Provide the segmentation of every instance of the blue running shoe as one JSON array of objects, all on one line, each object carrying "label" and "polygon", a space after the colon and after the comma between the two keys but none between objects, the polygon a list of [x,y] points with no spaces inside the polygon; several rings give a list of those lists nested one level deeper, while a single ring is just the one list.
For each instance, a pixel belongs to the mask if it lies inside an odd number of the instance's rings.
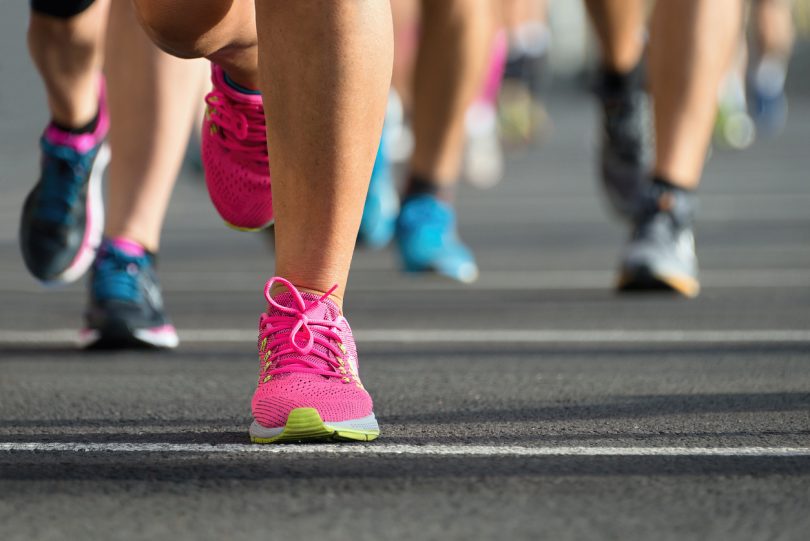
[{"label": "blue running shoe", "polygon": [[24,201],[19,232],[19,242],[26,267],[40,281],[49,285],[69,283],[81,277],[91,265],[102,236],[103,218],[102,179],[111,154],[104,140],[109,124],[102,99],[95,131],[91,133],[76,134],[64,131],[51,124],[45,131],[40,142],[42,153],[40,179]]},{"label": "blue running shoe", "polygon": [[771,137],[779,135],[785,127],[788,113],[788,105],[784,89],[787,72],[787,65],[788,59],[778,55],[770,55],[766,54],[756,62],[751,62],[754,66],[749,76],[749,103],[754,121],[758,130],[765,135]]},{"label": "blue running shoe", "polygon": [[386,151],[386,136],[384,127],[383,137],[378,149],[373,168],[358,235],[359,243],[373,249],[381,249],[388,245],[394,237],[396,220],[399,210],[399,198],[394,183],[394,178],[390,161]]},{"label": "blue running shoe", "polygon": [[788,109],[786,95],[782,92],[769,93],[756,88],[753,93],[752,107],[752,111],[757,128],[763,134],[770,137],[774,137],[780,134],[783,130],[787,121]]},{"label": "blue running shoe", "polygon": [[134,249],[107,239],[102,244],[92,270],[90,285],[90,303],[85,315],[86,327],[80,334],[80,342],[84,347],[107,348],[123,348],[142,347],[175,348],[179,342],[175,329],[164,313],[161,291],[155,271],[155,257],[138,246]]},{"label": "blue running shoe", "polygon": [[403,203],[397,224],[397,241],[404,268],[408,272],[426,272],[431,271],[464,283],[473,283],[477,278],[479,273],[477,265],[471,251],[460,241],[457,231],[455,210],[450,206],[431,195],[424,194],[407,198]]}]

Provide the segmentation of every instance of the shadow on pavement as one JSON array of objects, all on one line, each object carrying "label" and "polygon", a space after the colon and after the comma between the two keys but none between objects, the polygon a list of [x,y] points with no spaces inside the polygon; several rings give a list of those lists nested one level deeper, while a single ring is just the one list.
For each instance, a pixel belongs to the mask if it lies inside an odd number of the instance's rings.
[{"label": "shadow on pavement", "polygon": [[810,457],[485,457],[402,455],[325,456],[306,455],[239,455],[227,456],[184,453],[180,456],[175,453],[113,453],[15,453],[10,455],[0,455],[0,480],[35,481],[56,480],[182,482],[189,481],[218,483],[239,481],[254,482],[270,479],[289,480],[340,480],[353,483],[376,479],[429,480],[438,478],[477,479],[513,477],[622,476],[734,476],[757,477],[775,475],[810,475]]}]

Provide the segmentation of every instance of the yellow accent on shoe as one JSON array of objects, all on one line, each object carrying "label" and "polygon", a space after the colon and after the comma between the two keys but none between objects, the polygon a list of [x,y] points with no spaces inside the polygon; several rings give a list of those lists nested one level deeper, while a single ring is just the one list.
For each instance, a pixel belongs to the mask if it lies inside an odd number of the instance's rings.
[{"label": "yellow accent on shoe", "polygon": [[274,220],[271,221],[259,227],[255,228],[240,227],[223,220],[226,225],[230,228],[242,232],[256,232],[264,230],[269,228],[274,225]]},{"label": "yellow accent on shoe", "polygon": [[[700,282],[691,276],[667,275],[652,274],[651,277],[672,290],[688,298],[696,298],[700,292]],[[636,273],[625,271],[621,273],[617,282],[617,289],[621,290],[625,289],[634,284],[637,279]],[[652,288],[639,288],[639,290],[646,289],[654,289]]]},{"label": "yellow accent on shoe", "polygon": [[281,433],[269,438],[262,438],[251,435],[251,442],[256,443],[285,443],[311,441],[371,441],[379,437],[379,430],[367,430],[349,429],[341,427],[333,427],[324,422],[315,408],[298,408],[291,411],[288,417],[286,425]]},{"label": "yellow accent on shoe", "polygon": [[659,279],[674,290],[689,298],[693,298],[697,297],[700,291],[700,285],[698,281],[691,277],[687,276],[660,276]]}]

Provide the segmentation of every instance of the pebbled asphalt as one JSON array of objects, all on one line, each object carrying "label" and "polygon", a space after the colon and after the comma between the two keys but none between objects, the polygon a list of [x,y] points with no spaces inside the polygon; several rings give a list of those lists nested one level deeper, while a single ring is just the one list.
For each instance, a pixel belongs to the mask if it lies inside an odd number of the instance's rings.
[{"label": "pebbled asphalt", "polygon": [[[479,256],[482,280],[471,287],[399,275],[393,252],[357,252],[345,310],[359,336],[374,329],[447,331],[447,340],[417,343],[383,339],[358,342],[364,382],[373,394],[383,436],[370,446],[516,446],[522,448],[810,448],[810,341],[743,341],[659,342],[643,339],[643,331],[810,331],[810,157],[810,100],[793,95],[787,133],[740,154],[716,148],[706,170],[697,236],[705,289],[694,302],[664,295],[620,297],[610,290],[625,229],[605,212],[593,175],[595,112],[588,95],[551,95],[554,135],[540,151],[509,154],[506,181],[486,193],[465,186],[460,194],[461,233]],[[806,539],[810,523],[810,459],[806,456],[483,456],[373,453],[321,454],[208,453],[191,446],[187,452],[0,450],[0,539],[337,539]],[[0,443],[246,444],[250,397],[256,376],[254,341],[187,341],[175,352],[80,352],[62,337],[80,325],[85,293],[81,283],[59,290],[42,290],[24,272],[15,241],[21,202],[36,175],[36,138],[45,120],[42,91],[26,58],[22,26],[8,18],[0,22],[8,62],[0,65],[0,179]],[[272,255],[263,236],[231,232],[219,223],[195,172],[188,168],[180,179],[167,222],[159,266],[168,308],[180,332],[228,331],[251,333],[262,308],[261,287],[272,271]],[[553,332],[544,342],[454,340],[453,330],[486,334],[491,329]],[[639,339],[600,342],[588,339],[588,332],[641,332]],[[553,331],[582,334],[583,339],[554,340]],[[21,338],[33,330],[42,334],[39,343]]]}]

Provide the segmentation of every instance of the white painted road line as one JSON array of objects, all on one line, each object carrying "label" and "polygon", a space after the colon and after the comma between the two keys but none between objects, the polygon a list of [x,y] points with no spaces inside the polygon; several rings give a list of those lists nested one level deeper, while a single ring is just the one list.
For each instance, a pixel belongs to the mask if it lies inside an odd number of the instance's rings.
[{"label": "white painted road line", "polygon": [[810,457],[810,447],[582,447],[536,447],[497,445],[458,445],[436,444],[419,445],[372,443],[368,444],[303,444],[281,445],[229,444],[213,445],[199,444],[149,443],[90,443],[68,442],[55,443],[39,442],[0,442],[0,452],[25,452],[96,453],[178,453],[201,454],[252,454],[256,453],[284,455],[385,455],[440,456],[515,457]]},{"label": "white painted road line", "polygon": [[[496,329],[492,330],[456,329],[433,329],[361,329],[353,331],[357,341],[363,343],[441,344],[504,343],[552,344],[557,343],[575,344],[603,343],[633,344],[689,344],[704,343],[727,344],[747,344],[756,343],[769,344],[810,342],[810,330],[793,329],[707,330],[566,330]],[[62,344],[77,343],[78,331],[70,329],[35,331],[0,331],[0,345],[17,344]],[[250,343],[256,340],[257,332],[249,329],[180,329],[179,334],[181,341],[188,343]]]},{"label": "white painted road line", "polygon": [[[483,270],[479,280],[471,285],[453,284],[446,280],[398,275],[392,267],[369,268],[358,267],[352,271],[348,290],[359,293],[385,292],[389,293],[469,290],[479,292],[489,291],[602,290],[608,295],[616,280],[615,269],[589,270],[584,269],[512,271],[504,270]],[[162,269],[160,278],[163,290],[170,294],[195,293],[260,293],[266,277],[260,272],[221,270],[196,270],[192,273]],[[701,270],[701,285],[703,289],[810,289],[810,272],[804,268],[788,269],[713,269]],[[21,272],[0,272],[0,292],[42,294],[75,294],[77,288],[43,289]]]}]

